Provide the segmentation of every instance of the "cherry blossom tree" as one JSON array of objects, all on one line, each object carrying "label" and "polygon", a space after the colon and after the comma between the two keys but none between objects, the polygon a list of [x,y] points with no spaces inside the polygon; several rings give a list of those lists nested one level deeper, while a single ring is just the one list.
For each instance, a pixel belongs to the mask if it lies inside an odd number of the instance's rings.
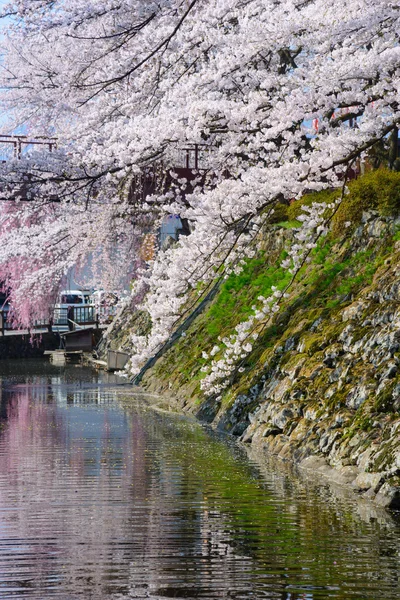
[{"label": "cherry blossom tree", "polygon": [[[24,309],[28,291],[34,289],[42,310],[70,267],[94,253],[104,280],[111,279],[115,264],[107,260],[116,244],[123,249],[116,270],[131,271],[136,278],[135,291],[147,290],[144,306],[151,316],[152,332],[147,336],[134,338],[133,372],[164,343],[179,320],[193,308],[193,289],[201,289],[195,301],[200,301],[220,278],[239,268],[254,251],[254,238],[277,202],[287,202],[307,191],[343,186],[348,169],[373,146],[395,133],[399,125],[400,3],[384,0],[99,0],[16,0],[6,3],[0,100],[10,131],[24,126],[33,135],[56,135],[57,151],[29,153],[1,167],[5,200],[0,219],[0,277],[11,287],[16,307],[26,321],[39,309],[34,304]],[[143,236],[152,231],[166,213],[179,214],[190,223],[190,234],[173,247],[159,252],[150,266],[131,269]],[[317,209],[312,209],[296,241],[287,267],[293,269],[324,227]],[[178,175],[177,153],[189,145],[198,145],[208,160],[190,182]],[[229,344],[236,346],[229,360],[250,350],[243,332],[253,328],[244,326]],[[146,174],[158,172],[158,183],[147,196],[140,191]],[[220,392],[219,376],[209,379],[207,393]],[[15,201],[15,189],[29,189],[29,200]],[[261,298],[260,311],[266,314],[276,301]]]}]

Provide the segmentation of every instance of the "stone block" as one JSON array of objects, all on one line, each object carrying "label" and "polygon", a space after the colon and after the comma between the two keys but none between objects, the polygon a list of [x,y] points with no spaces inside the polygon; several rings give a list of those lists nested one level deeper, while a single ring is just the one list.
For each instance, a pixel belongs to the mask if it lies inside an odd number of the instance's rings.
[{"label": "stone block", "polygon": [[390,484],[390,482],[385,482],[381,488],[375,498],[375,502],[379,505],[386,508],[396,510],[400,510],[400,488],[396,486]]},{"label": "stone block", "polygon": [[362,472],[357,476],[352,485],[357,490],[361,491],[365,491],[371,489],[375,493],[377,492],[383,481],[383,476],[379,473],[370,473]]}]

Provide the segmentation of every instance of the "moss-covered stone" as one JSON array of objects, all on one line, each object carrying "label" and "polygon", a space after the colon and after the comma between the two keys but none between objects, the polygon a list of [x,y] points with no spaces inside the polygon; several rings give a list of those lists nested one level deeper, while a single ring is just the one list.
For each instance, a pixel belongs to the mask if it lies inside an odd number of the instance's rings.
[{"label": "moss-covered stone", "polygon": [[[272,285],[282,289],[287,283],[287,274],[276,265],[284,255],[285,240],[291,241],[292,232],[271,227],[263,232],[262,248],[274,248],[271,256],[263,250],[247,264],[241,275],[230,275],[214,299],[189,327],[184,338],[179,339],[144,377],[144,385],[174,395],[184,407],[248,442],[257,443],[286,459],[290,457],[300,461],[310,454],[321,454],[333,465],[355,467],[373,472],[381,472],[392,468],[396,457],[396,444],[400,434],[400,385],[397,368],[400,363],[400,321],[398,276],[400,272],[400,247],[394,251],[400,235],[390,220],[369,216],[360,227],[356,237],[351,237],[352,227],[341,229],[336,238],[332,235],[320,240],[311,257],[311,262],[303,268],[300,276],[291,287],[289,297],[283,302],[280,312],[264,326],[248,357],[243,361],[241,372],[236,371],[221,399],[203,397],[200,387],[203,366],[207,361],[201,356],[216,344],[221,345],[218,339],[231,334],[238,323],[248,317],[260,294],[269,295]],[[288,422],[279,421],[279,416],[289,406],[293,413]],[[378,211],[391,204],[377,200]],[[357,213],[352,224],[361,222]]]}]

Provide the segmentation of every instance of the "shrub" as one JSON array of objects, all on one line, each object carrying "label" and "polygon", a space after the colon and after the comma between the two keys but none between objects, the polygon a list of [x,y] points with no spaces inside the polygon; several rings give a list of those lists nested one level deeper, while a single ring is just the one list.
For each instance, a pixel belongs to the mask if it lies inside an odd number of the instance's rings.
[{"label": "shrub", "polygon": [[344,199],[337,211],[333,219],[333,234],[341,234],[346,227],[353,227],[360,223],[363,211],[370,210],[376,210],[383,216],[397,216],[400,212],[400,173],[383,169],[369,172],[351,183],[349,186],[350,192]]}]

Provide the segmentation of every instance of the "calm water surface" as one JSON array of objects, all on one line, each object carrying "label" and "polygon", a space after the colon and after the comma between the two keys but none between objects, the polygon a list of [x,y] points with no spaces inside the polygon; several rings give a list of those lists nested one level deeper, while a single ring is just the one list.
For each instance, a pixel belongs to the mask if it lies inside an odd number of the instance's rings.
[{"label": "calm water surface", "polygon": [[135,394],[117,378],[80,367],[54,367],[43,362],[0,362],[0,599],[111,599],[265,599],[294,600],[339,599],[397,600],[400,596],[400,519],[365,504],[333,496],[326,487],[321,488],[275,467],[259,470],[240,448],[189,420],[156,411],[146,405],[146,398]]}]

